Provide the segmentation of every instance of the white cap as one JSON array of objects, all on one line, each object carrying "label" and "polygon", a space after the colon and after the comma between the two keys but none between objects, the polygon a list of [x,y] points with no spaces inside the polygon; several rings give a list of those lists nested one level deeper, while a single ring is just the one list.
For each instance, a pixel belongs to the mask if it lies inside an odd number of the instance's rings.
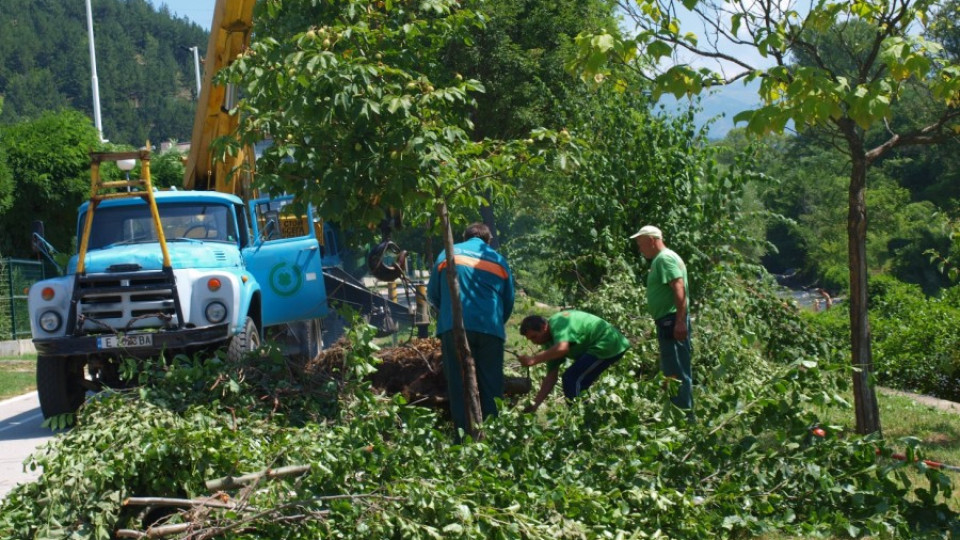
[{"label": "white cap", "polygon": [[662,233],[660,229],[652,225],[648,225],[643,227],[638,231],[630,237],[631,240],[640,236],[647,236],[655,238],[662,238]]}]

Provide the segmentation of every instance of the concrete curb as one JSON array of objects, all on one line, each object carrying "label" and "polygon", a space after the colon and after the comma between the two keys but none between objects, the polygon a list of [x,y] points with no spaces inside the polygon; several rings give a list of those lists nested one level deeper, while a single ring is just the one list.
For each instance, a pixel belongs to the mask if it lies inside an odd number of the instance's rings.
[{"label": "concrete curb", "polygon": [[8,404],[18,402],[16,401],[26,400],[34,397],[37,395],[37,391],[34,391],[24,394],[4,400],[0,401],[0,408]]},{"label": "concrete curb", "polygon": [[33,354],[37,352],[31,339],[21,339],[19,340],[0,341],[0,356],[21,356],[25,354]]},{"label": "concrete curb", "polygon": [[944,411],[956,414],[960,414],[960,403],[958,403],[929,396],[893,389],[881,387],[876,387],[879,392],[889,395],[894,395],[909,398],[920,404],[932,407]]}]

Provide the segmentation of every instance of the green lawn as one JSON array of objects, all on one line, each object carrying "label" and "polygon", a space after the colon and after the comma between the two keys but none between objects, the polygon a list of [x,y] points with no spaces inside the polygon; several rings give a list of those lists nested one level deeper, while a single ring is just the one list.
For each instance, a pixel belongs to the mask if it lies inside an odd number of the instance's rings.
[{"label": "green lawn", "polygon": [[0,357],[0,400],[16,396],[36,389],[35,382],[35,373],[36,359],[35,355],[25,355],[20,357]]},{"label": "green lawn", "polygon": [[[921,404],[908,397],[888,394],[881,391],[877,393],[879,405],[881,424],[883,435],[888,444],[901,453],[907,448],[899,439],[910,436],[919,438],[926,459],[952,466],[960,467],[960,414],[941,410],[933,406]],[[816,411],[824,418],[824,424],[840,425],[850,432],[855,432],[855,415],[852,405],[849,409],[836,407]],[[960,511],[960,472],[944,470],[953,483],[954,492],[949,504],[955,510]],[[919,473],[910,473],[911,478],[916,482],[926,482]],[[844,397],[853,404],[852,394]]]}]

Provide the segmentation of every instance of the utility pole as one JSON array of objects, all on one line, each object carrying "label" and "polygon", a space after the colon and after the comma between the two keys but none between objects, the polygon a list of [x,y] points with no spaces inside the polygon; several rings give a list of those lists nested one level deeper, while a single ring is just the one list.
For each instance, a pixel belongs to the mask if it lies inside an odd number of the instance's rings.
[{"label": "utility pole", "polygon": [[99,91],[96,62],[91,0],[86,0],[86,10],[89,40],[89,46],[91,61],[91,71],[94,117],[95,125],[101,141],[105,142],[103,135],[103,130],[101,116]]}]

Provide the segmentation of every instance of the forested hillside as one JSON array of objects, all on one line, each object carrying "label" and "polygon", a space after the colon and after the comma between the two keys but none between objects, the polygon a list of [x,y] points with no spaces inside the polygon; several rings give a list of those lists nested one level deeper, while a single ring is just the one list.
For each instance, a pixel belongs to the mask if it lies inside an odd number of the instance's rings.
[{"label": "forested hillside", "polygon": [[[145,0],[92,0],[98,78],[104,137],[117,144],[143,145],[145,141],[189,140],[195,107],[195,82],[193,53],[187,49],[195,45],[206,50],[207,32],[195,24],[174,17],[165,6],[158,10]],[[69,108],[78,110],[93,118],[90,58],[85,6],[83,1],[41,0],[0,0],[0,94],[3,100],[0,123],[7,124],[37,117],[45,111]]]}]

